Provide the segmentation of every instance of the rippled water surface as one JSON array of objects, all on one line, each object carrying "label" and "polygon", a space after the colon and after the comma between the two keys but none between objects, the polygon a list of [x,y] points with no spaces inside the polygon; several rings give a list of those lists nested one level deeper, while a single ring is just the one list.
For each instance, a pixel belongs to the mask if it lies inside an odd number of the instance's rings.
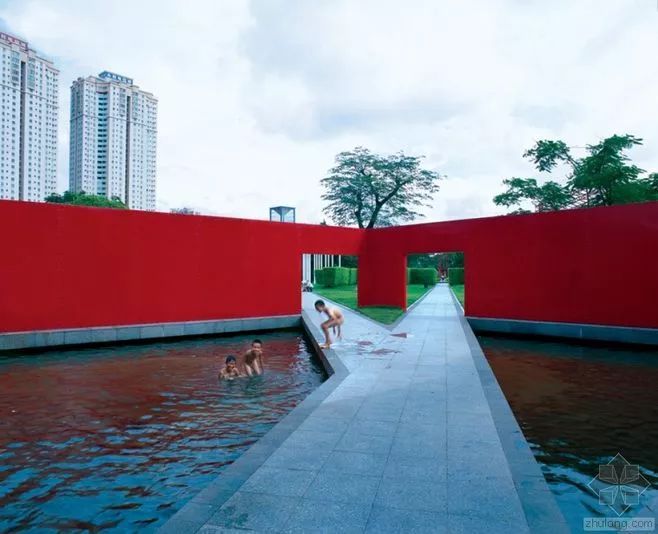
[{"label": "rippled water surface", "polygon": [[[640,497],[640,504],[627,511],[622,517],[656,517],[658,510],[658,351],[592,347],[558,343],[480,337],[479,341],[513,411],[538,461],[565,517],[575,532],[582,532],[584,517],[617,516],[614,511],[599,503],[598,498],[586,485],[598,474],[599,464],[607,464],[618,452],[630,463],[639,465],[641,473],[651,485]],[[629,484],[640,492],[645,484],[638,480]]]},{"label": "rippled water surface", "polygon": [[247,348],[252,337],[222,338],[58,352],[0,358],[0,532],[40,529],[56,531],[77,530],[153,531],[267,431],[326,378],[320,365],[310,353],[303,337],[294,331],[259,335],[264,343],[265,374],[260,377],[224,382],[217,381],[217,373],[226,354],[239,354]]}]

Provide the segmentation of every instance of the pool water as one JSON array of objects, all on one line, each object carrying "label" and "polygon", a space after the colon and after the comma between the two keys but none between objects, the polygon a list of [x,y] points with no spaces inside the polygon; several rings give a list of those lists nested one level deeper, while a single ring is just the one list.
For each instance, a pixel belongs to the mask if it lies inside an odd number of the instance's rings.
[{"label": "pool water", "polygon": [[[598,497],[587,485],[599,473],[599,465],[606,464],[619,453],[630,463],[639,465],[640,474],[652,485],[640,496],[640,503],[627,510],[621,517],[656,517],[658,511],[658,351],[641,349],[604,348],[561,343],[520,340],[484,336],[478,338],[497,379],[565,517],[574,532],[583,532],[583,517],[617,517],[617,512],[599,503]],[[640,479],[630,484],[640,493],[646,484]]]},{"label": "pool water", "polygon": [[208,338],[156,344],[120,346],[0,357],[0,532],[33,530],[46,531],[86,530],[154,531],[302,400],[326,378],[320,363],[313,357],[302,334],[286,331],[259,335],[263,342],[265,374],[221,383],[216,377],[226,354],[241,354],[250,344],[252,337]]}]

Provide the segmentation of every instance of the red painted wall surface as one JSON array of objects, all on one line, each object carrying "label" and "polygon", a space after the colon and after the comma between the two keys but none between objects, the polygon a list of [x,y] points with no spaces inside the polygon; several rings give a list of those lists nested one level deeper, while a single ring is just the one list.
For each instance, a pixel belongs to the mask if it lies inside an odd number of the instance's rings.
[{"label": "red painted wall surface", "polygon": [[366,231],[342,228],[220,218],[72,207],[58,205],[0,201],[0,235],[3,243],[0,259],[0,332],[296,314],[300,311],[301,253],[359,254],[360,305],[405,305],[405,263],[407,254],[444,251],[465,251],[466,263],[466,312],[469,316],[658,328],[658,203],[522,216],[509,216],[417,225]]},{"label": "red painted wall surface", "polygon": [[466,312],[467,316],[512,319],[658,328],[658,202],[641,204],[520,216],[508,216],[380,229],[369,234],[360,259],[360,282],[359,301],[361,305],[405,305],[404,271],[406,254],[414,253],[460,251],[465,253]]},{"label": "red painted wall surface", "polygon": [[0,232],[2,243],[0,262],[0,332],[9,332],[84,327],[296,314],[300,312],[301,253],[306,252],[358,254],[364,233],[353,229],[198,216],[178,215],[18,202],[0,201]]}]

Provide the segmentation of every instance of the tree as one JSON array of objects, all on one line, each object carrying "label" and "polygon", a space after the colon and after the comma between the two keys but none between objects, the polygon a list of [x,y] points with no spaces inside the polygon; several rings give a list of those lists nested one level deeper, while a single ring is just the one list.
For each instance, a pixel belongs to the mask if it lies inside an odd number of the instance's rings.
[{"label": "tree", "polygon": [[118,209],[127,209],[126,205],[120,198],[115,196],[110,199],[106,197],[97,195],[89,195],[82,191],[78,193],[69,191],[65,191],[62,195],[55,193],[48,196],[45,200],[46,202],[55,203],[94,207],[104,207]]},{"label": "tree", "polygon": [[200,215],[200,212],[188,207],[183,207],[179,208],[171,208],[170,213],[174,214],[195,215]]},{"label": "tree", "polygon": [[336,164],[321,182],[325,190],[322,199],[328,202],[323,211],[338,225],[350,225],[355,224],[360,228],[372,228],[376,226],[388,226],[398,222],[412,220],[421,215],[415,210],[426,204],[439,189],[438,182],[441,176],[436,172],[421,168],[422,157],[408,156],[401,152],[389,156],[375,154],[362,147],[358,147],[353,150],[339,153],[336,157]]},{"label": "tree", "polygon": [[451,267],[464,267],[464,256],[462,252],[446,252],[442,253],[416,254],[408,256],[407,266],[410,268],[433,268],[441,270],[446,270]]},{"label": "tree", "polygon": [[551,172],[560,164],[565,164],[570,171],[566,177],[565,186],[551,180],[539,186],[534,178],[513,178],[502,181],[509,189],[493,198],[495,204],[508,207],[518,207],[513,213],[528,213],[520,206],[526,202],[531,202],[535,211],[551,211],[577,207],[601,206],[658,200],[658,173],[652,174],[645,178],[640,177],[645,171],[630,163],[630,159],[625,152],[633,147],[643,144],[641,139],[627,133],[626,135],[614,135],[586,148],[588,155],[578,159],[573,157],[568,146],[562,141],[541,140],[536,143],[534,147],[524,153],[524,157],[531,160],[539,172]]},{"label": "tree", "polygon": [[[505,192],[494,197],[494,203],[501,206],[512,207],[526,200],[531,202],[536,212],[553,211],[567,208],[572,204],[573,200],[572,195],[568,188],[552,181],[547,182],[540,186],[538,185],[536,180],[532,178],[510,178],[502,181],[508,188]],[[514,213],[523,213],[525,210],[518,210]]]}]

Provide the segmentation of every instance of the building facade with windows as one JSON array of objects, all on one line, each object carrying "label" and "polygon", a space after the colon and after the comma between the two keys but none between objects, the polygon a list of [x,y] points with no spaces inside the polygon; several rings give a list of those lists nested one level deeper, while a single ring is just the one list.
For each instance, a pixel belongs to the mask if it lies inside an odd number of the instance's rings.
[{"label": "building facade with windows", "polygon": [[57,167],[58,85],[59,72],[52,62],[30,48],[27,42],[0,31],[0,56],[1,60],[0,85],[0,199],[41,201],[56,191]]},{"label": "building facade with windows", "polygon": [[156,198],[157,99],[134,84],[131,78],[105,71],[98,75],[74,80],[71,89],[70,141],[70,163],[69,178],[71,191],[120,198],[130,209],[155,210]]}]

